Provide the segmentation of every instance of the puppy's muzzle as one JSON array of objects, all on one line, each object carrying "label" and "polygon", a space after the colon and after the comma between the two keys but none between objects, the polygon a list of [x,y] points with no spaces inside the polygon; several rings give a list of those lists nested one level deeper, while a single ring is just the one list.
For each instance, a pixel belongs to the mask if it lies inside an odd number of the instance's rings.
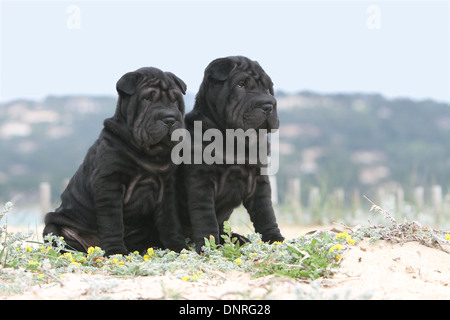
[{"label": "puppy's muzzle", "polygon": [[259,110],[265,114],[271,114],[275,108],[276,104],[276,101],[274,97],[267,95],[265,95],[265,96],[257,98],[254,103],[254,109],[258,109]]},{"label": "puppy's muzzle", "polygon": [[172,110],[165,110],[159,115],[160,121],[161,121],[169,128],[170,128],[180,121],[180,118],[178,114]]},{"label": "puppy's muzzle", "polygon": [[272,113],[272,112],[274,108],[273,104],[267,103],[265,104],[257,105],[256,108],[261,110],[263,113],[268,114]]},{"label": "puppy's muzzle", "polygon": [[175,117],[171,116],[168,116],[160,120],[166,125],[166,126],[171,127],[174,125],[176,121],[177,121]]}]

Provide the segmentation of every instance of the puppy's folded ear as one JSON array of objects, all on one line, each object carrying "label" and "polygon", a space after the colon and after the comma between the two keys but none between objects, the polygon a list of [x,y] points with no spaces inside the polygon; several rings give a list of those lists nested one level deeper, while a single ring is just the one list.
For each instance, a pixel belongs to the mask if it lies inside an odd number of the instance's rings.
[{"label": "puppy's folded ear", "polygon": [[141,79],[143,75],[141,73],[135,72],[128,72],[119,79],[116,85],[116,89],[120,95],[126,94],[124,95],[132,95],[135,93],[137,85]]},{"label": "puppy's folded ear", "polygon": [[205,77],[219,81],[223,81],[227,80],[230,73],[236,66],[235,61],[234,63],[231,59],[225,58],[220,58],[211,62],[205,71]]},{"label": "puppy's folded ear", "polygon": [[187,89],[187,86],[183,80],[182,80],[174,74],[170,72],[167,72],[173,79],[175,83],[179,88],[183,94],[185,94]]}]

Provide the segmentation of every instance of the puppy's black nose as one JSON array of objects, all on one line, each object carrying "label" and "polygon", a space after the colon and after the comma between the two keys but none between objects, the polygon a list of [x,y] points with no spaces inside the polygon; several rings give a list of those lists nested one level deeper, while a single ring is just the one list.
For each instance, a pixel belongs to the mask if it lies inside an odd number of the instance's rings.
[{"label": "puppy's black nose", "polygon": [[169,127],[173,126],[173,125],[176,121],[175,117],[171,116],[167,116],[160,120]]},{"label": "puppy's black nose", "polygon": [[273,111],[273,107],[274,107],[272,104],[268,103],[260,105],[259,105],[256,107],[260,109],[265,113],[271,113]]}]

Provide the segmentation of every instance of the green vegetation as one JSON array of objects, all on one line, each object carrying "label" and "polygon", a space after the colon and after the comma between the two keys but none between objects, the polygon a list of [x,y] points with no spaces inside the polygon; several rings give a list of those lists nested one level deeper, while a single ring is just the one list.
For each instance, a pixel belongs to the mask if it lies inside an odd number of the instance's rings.
[{"label": "green vegetation", "polygon": [[[364,238],[368,238],[372,241],[387,240],[395,243],[413,241],[450,253],[450,234],[431,228],[423,227],[417,222],[408,222],[398,223],[391,214],[373,203],[372,210],[381,213],[390,225],[360,227],[353,229],[345,227],[348,233],[337,230],[329,231],[315,231],[291,240],[269,244],[261,241],[261,237],[257,234],[248,235],[250,242],[240,246],[236,239],[232,237],[231,226],[226,222],[224,226],[224,245],[217,245],[213,239],[206,239],[202,254],[197,254],[195,250],[184,250],[178,254],[172,251],[150,248],[144,253],[133,252],[127,255],[115,255],[106,257],[100,247],[90,247],[86,253],[68,250],[62,238],[48,236],[45,243],[27,240],[33,233],[8,232],[6,224],[0,225],[0,295],[8,295],[21,293],[35,285],[44,284],[52,284],[64,286],[64,276],[69,273],[76,273],[94,277],[101,276],[127,278],[147,276],[170,275],[186,282],[194,282],[204,279],[213,279],[219,277],[223,280],[226,273],[230,271],[247,273],[255,277],[270,275],[287,277],[308,282],[321,278],[332,277],[347,251],[351,249]],[[8,202],[0,213],[0,222],[11,208],[12,204]]]},{"label": "green vegetation", "polygon": [[[347,234],[335,234],[331,232],[323,232],[308,236],[302,236],[292,240],[270,244],[263,242],[258,234],[249,235],[251,242],[241,246],[231,236],[231,227],[227,223],[224,228],[228,234],[224,236],[225,244],[220,246],[215,244],[213,240],[207,240],[201,255],[197,254],[195,250],[184,250],[180,253],[164,250],[150,248],[144,253],[135,252],[125,256],[121,255],[104,256],[104,251],[98,247],[90,247],[87,253],[72,251],[64,247],[64,239],[52,236],[47,237],[45,243],[26,240],[33,234],[9,233],[3,224],[0,234],[1,239],[0,254],[0,294],[19,293],[32,285],[42,283],[60,283],[64,274],[74,272],[90,274],[104,274],[118,276],[146,276],[172,274],[184,281],[195,281],[203,277],[208,277],[217,272],[238,271],[250,273],[256,277],[270,274],[308,280],[330,276],[339,263],[342,252],[355,243]],[[9,202],[2,211],[2,218],[11,207]],[[27,278],[25,285],[16,281]],[[53,242],[53,246],[48,245]]]}]

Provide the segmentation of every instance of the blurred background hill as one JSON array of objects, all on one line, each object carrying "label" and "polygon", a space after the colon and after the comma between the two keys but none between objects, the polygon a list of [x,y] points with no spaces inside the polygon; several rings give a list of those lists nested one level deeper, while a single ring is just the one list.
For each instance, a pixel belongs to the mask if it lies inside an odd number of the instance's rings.
[{"label": "blurred background hill", "polygon": [[450,105],[429,100],[417,101],[406,99],[395,99],[389,100],[378,94],[343,94],[325,95],[307,92],[291,95],[278,94],[281,123],[280,138],[281,167],[279,173],[279,181],[291,177],[301,177],[304,186],[317,185],[331,189],[342,188],[348,190],[356,188],[366,192],[381,186],[399,185],[409,190],[417,186],[429,187],[438,184],[447,188],[450,179]]}]

